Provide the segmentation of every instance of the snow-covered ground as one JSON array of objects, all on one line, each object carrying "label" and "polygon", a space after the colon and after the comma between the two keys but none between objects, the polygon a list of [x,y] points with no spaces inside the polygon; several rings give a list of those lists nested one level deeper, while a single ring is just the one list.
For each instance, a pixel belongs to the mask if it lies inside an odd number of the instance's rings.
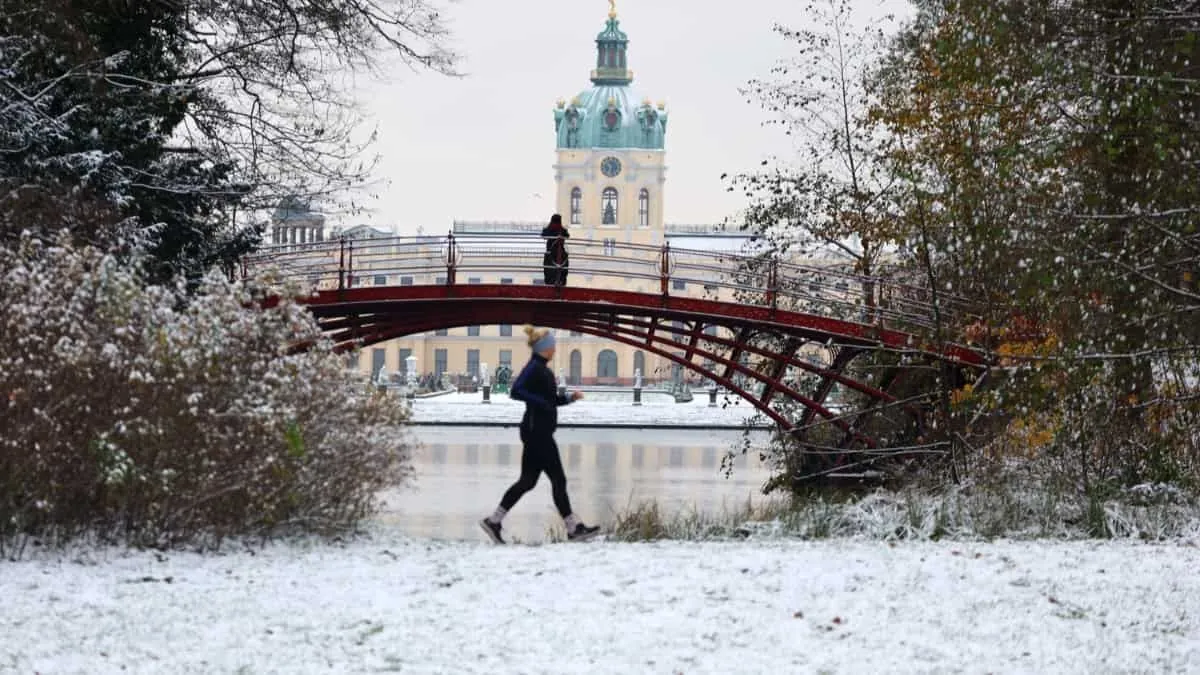
[{"label": "snow-covered ground", "polygon": [[[621,392],[585,392],[586,399],[561,408],[559,412],[559,425],[586,424],[637,425],[724,426],[741,426],[747,418],[757,415],[755,408],[735,397],[718,396],[716,407],[709,407],[707,392],[697,391],[693,402],[676,404],[666,395],[646,393],[642,406],[632,406],[632,394]],[[482,404],[482,394],[455,393],[437,397],[413,400],[413,419],[417,422],[451,424],[457,422],[519,424],[525,404],[504,394],[493,396],[490,403]],[[765,423],[760,415],[758,424]]]},{"label": "snow-covered ground", "polygon": [[624,544],[602,543],[497,548],[488,544],[427,542],[383,536],[338,547],[277,546],[254,554],[200,555],[111,552],[82,562],[41,559],[0,565],[0,670],[22,673],[661,673],[942,672],[1043,673],[1198,672],[1200,666],[1200,552],[1194,546],[1124,543],[897,543],[854,541]]}]

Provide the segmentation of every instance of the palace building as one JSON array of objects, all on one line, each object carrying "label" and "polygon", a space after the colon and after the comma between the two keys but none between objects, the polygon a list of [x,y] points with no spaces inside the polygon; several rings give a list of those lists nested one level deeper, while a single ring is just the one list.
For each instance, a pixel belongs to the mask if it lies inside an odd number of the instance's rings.
[{"label": "palace building", "polygon": [[[646,245],[648,252],[668,242],[672,249],[739,252],[750,240],[746,235],[721,233],[716,226],[665,225],[667,176],[666,145],[669,115],[665,103],[636,93],[629,57],[630,42],[613,9],[595,41],[597,60],[590,74],[591,86],[569,99],[559,99],[554,108],[556,207],[572,237],[568,244],[573,268],[590,255],[580,240],[602,242],[603,249],[591,253],[601,257],[617,244]],[[414,335],[367,347],[357,357],[357,366],[364,375],[405,372],[406,357],[415,356],[417,373],[477,374],[484,363],[492,373],[501,365],[518,370],[529,355],[519,326],[470,326]],[[638,370],[648,382],[671,378],[675,370],[667,360],[611,340],[560,331],[553,369],[573,384],[631,384]],[[528,260],[528,273],[487,274],[483,264],[479,273],[468,270],[457,277],[457,283],[541,283],[542,240],[530,237],[540,232],[546,222],[453,222],[451,230],[465,241],[475,241],[462,253],[475,261],[494,255],[498,267],[512,268],[514,255],[521,249]],[[445,283],[445,271],[431,267],[426,274],[401,272],[374,265],[370,255],[356,257],[354,285]],[[590,275],[572,270],[568,284],[655,292],[659,282],[648,275]],[[277,242],[324,240],[324,233],[298,214],[288,213],[289,221],[278,224],[273,237]],[[364,225],[332,235],[370,240],[385,234]],[[688,281],[674,280],[672,294],[701,293],[703,288],[688,288]],[[445,238],[428,237],[432,260]],[[297,235],[288,227],[292,221],[304,225]]]}]

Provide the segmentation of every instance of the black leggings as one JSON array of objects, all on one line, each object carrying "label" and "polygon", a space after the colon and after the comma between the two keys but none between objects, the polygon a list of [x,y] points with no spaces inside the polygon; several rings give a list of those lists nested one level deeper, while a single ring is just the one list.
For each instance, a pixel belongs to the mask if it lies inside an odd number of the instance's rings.
[{"label": "black leggings", "polygon": [[536,487],[540,473],[545,472],[551,483],[554,503],[560,515],[564,518],[572,513],[567,491],[567,481],[558,448],[552,436],[548,435],[530,435],[522,428],[521,437],[523,448],[520,477],[505,493],[499,505],[506,511],[511,510],[524,494]]}]

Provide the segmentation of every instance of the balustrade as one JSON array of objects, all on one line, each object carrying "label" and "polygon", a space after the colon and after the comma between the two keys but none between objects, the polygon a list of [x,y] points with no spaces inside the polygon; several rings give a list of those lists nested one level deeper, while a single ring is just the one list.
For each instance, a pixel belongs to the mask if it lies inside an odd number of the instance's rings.
[{"label": "balustrade", "polygon": [[[762,254],[744,254],[673,247],[669,241],[656,245],[573,238],[568,240],[570,281],[567,286],[694,297],[823,315],[865,323],[930,327],[934,314],[931,296],[927,288],[883,278],[856,274],[837,264],[819,265]],[[274,268],[276,279],[306,284],[316,290],[339,290],[367,286],[455,286],[462,283],[464,275],[481,283],[542,284],[544,240],[535,233],[452,233],[444,237],[389,237],[365,239],[342,238],[296,246],[269,246],[246,258],[241,269],[248,275]],[[946,318],[962,310],[959,298],[942,295],[941,315]]]}]

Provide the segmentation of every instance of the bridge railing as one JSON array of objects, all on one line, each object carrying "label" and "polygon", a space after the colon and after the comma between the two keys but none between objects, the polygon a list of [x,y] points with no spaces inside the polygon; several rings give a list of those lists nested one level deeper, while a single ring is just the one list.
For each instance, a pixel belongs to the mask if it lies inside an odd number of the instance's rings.
[{"label": "bridge railing", "polygon": [[[882,277],[856,274],[845,265],[806,263],[770,255],[691,249],[617,241],[615,237],[599,239],[568,238],[565,245],[569,258],[569,287],[582,285],[657,294],[707,298],[826,315],[868,323],[928,327],[933,324],[934,306],[927,288]],[[543,284],[545,239],[533,234],[452,234],[445,236],[403,236],[361,239],[345,238],[321,242],[266,247],[243,260],[245,275],[272,267],[279,279],[306,284],[315,290],[342,289],[367,286],[441,285],[482,283]],[[944,319],[965,312],[964,304],[956,297],[945,295],[939,298],[939,308]]]}]

